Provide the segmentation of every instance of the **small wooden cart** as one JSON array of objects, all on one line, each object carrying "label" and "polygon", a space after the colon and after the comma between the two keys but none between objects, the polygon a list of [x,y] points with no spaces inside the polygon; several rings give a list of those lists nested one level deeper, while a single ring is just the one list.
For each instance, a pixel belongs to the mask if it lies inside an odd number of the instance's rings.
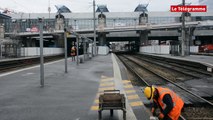
[{"label": "small wooden cart", "polygon": [[99,115],[99,120],[103,119],[102,118],[102,111],[105,110],[110,110],[110,115],[113,116],[113,110],[122,110],[123,112],[123,119],[126,120],[126,107],[125,98],[124,94],[120,94],[120,90],[105,90],[103,95],[102,93],[99,97],[99,111],[98,109]]}]

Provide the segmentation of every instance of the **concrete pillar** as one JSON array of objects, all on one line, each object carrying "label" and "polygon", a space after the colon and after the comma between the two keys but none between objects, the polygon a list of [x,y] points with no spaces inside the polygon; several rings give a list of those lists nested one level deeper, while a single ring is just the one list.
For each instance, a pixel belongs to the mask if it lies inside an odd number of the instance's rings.
[{"label": "concrete pillar", "polygon": [[[140,43],[138,44],[143,45],[148,45],[148,33],[150,32],[146,31],[139,31],[139,37]],[[141,14],[140,13],[139,20],[139,25],[146,25],[148,22],[148,14],[144,12]]]},{"label": "concrete pillar", "polygon": [[190,46],[194,46],[195,44],[194,40],[195,42],[195,39],[194,32],[196,28],[190,28],[191,40],[189,42]]},{"label": "concrete pillar", "polygon": [[32,40],[33,42],[32,38],[30,38],[26,40],[29,42],[29,47],[33,47],[32,44]]},{"label": "concrete pillar", "polygon": [[158,45],[161,45],[161,40],[158,40]]},{"label": "concrete pillar", "polygon": [[64,30],[65,23],[65,19],[63,15],[59,13],[59,14],[56,15],[56,21],[55,26],[55,30]]},{"label": "concrete pillar", "polygon": [[26,47],[31,47],[31,38],[27,39],[29,38],[23,37],[22,38],[23,42],[24,40],[25,46]]},{"label": "concrete pillar", "polygon": [[54,38],[55,46],[58,47],[64,47],[64,38],[63,40],[64,36],[65,35],[54,35],[53,38]]},{"label": "concrete pillar", "polygon": [[25,38],[24,36],[23,40],[25,40],[26,46],[27,47],[35,47],[36,45],[36,39],[29,38]]},{"label": "concrete pillar", "polygon": [[64,47],[64,38],[63,40],[64,36],[63,35],[59,35],[58,44],[59,47]]},{"label": "concrete pillar", "polygon": [[139,40],[135,40],[135,46],[134,44],[135,48],[134,50],[136,51],[134,52],[139,52],[140,48],[140,41]]},{"label": "concrete pillar", "polygon": [[148,14],[144,12],[145,13],[140,14],[139,19],[139,25],[144,25],[148,23]]},{"label": "concrete pillar", "polygon": [[128,42],[128,51],[130,51],[130,46],[131,42],[129,40]]},{"label": "concrete pillar", "polygon": [[[103,30],[106,25],[106,16],[102,13],[98,15],[98,25],[99,31],[102,31],[102,28]],[[103,46],[107,45],[106,40],[106,33],[102,32],[101,32],[98,34],[99,46]]]},{"label": "concrete pillar", "polygon": [[187,12],[186,14],[185,12],[185,21],[187,22],[191,22],[192,21],[191,14]]},{"label": "concrete pillar", "polygon": [[1,26],[0,24],[0,38],[4,38],[4,26]]},{"label": "concrete pillar", "polygon": [[106,33],[99,33],[98,36],[99,42],[99,46],[105,46],[107,44],[106,41]]},{"label": "concrete pillar", "polygon": [[[192,36],[191,29],[189,28],[184,28],[186,29],[185,34],[185,55],[188,56],[190,55],[190,43],[192,40]],[[191,20],[191,14],[187,12],[185,14],[185,22],[190,22]]]},{"label": "concrete pillar", "polygon": [[36,47],[36,39],[32,39],[32,44],[31,42],[32,46],[32,47]]},{"label": "concrete pillar", "polygon": [[187,57],[190,53],[190,42],[192,39],[191,40],[192,37],[189,31],[187,31],[185,35],[186,39],[185,40],[185,54]]},{"label": "concrete pillar", "polygon": [[148,45],[148,33],[150,32],[146,31],[141,31],[139,32],[140,36],[139,34],[140,45],[144,46],[142,45]]},{"label": "concrete pillar", "polygon": [[186,35],[185,33],[186,38],[185,45],[186,45],[186,49],[185,53],[186,55],[190,55],[190,46],[192,46],[194,44],[193,39],[192,39],[195,28],[187,28],[186,31]]},{"label": "concrete pillar", "polygon": [[[186,12],[185,15],[185,22],[191,22],[192,20],[191,13]],[[178,19],[180,19],[179,22],[182,22],[182,16]]]}]

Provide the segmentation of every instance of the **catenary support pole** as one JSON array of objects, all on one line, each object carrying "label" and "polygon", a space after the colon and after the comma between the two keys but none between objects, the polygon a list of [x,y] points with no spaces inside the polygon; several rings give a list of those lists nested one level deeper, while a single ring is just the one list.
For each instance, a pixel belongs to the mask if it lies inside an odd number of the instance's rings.
[{"label": "catenary support pole", "polygon": [[44,87],[44,63],[43,48],[43,21],[40,17],[38,20],[39,20],[40,32],[40,83],[41,87]]},{"label": "catenary support pole", "polygon": [[76,40],[77,52],[76,50],[77,56],[77,65],[79,65],[79,57],[78,59],[79,55],[79,36],[76,36]]},{"label": "catenary support pole", "polygon": [[94,47],[95,51],[94,49],[94,55],[98,54],[96,52],[96,21],[95,12],[95,8],[96,4],[95,6],[95,0],[93,0],[93,20],[94,24],[93,22],[94,26]]},{"label": "catenary support pole", "polygon": [[[185,28],[185,12],[182,12],[182,35],[181,48],[181,56],[184,57],[185,55],[185,47],[186,49],[185,42],[186,38],[185,31],[186,33]],[[184,7],[185,5],[185,0],[182,0],[182,3]]]},{"label": "catenary support pole", "polygon": [[84,62],[86,59],[86,39],[83,39],[83,50],[84,58]]},{"label": "catenary support pole", "polygon": [[64,48],[65,62],[65,73],[68,73],[67,66],[67,31],[68,30],[64,29]]}]

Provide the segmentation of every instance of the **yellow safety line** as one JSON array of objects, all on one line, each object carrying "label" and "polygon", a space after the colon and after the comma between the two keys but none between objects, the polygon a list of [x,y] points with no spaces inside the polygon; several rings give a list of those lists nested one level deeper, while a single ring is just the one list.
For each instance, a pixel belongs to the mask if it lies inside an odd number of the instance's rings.
[{"label": "yellow safety line", "polygon": [[106,83],[102,83],[100,84],[101,88],[103,86],[114,86],[114,82],[108,82]]},{"label": "yellow safety line", "polygon": [[135,93],[137,92],[134,90],[125,90],[126,94]]},{"label": "yellow safety line", "polygon": [[132,88],[134,87],[131,85],[124,85],[124,87],[125,89]]},{"label": "yellow safety line", "polygon": [[126,97],[130,100],[135,99],[139,99],[139,97],[136,93],[135,95],[130,95]]},{"label": "yellow safety line", "polygon": [[101,79],[110,78],[106,76],[105,76],[101,76]]},{"label": "yellow safety line", "polygon": [[99,93],[100,91],[109,90],[114,90],[116,88],[114,87],[107,87],[103,88],[99,88]]},{"label": "yellow safety line", "polygon": [[95,103],[98,104],[99,103],[99,99],[95,99]]},{"label": "yellow safety line", "polygon": [[97,111],[99,108],[99,106],[93,106],[92,105],[91,110]]},{"label": "yellow safety line", "polygon": [[124,80],[122,81],[125,85],[126,83],[130,83],[132,82],[128,80]]},{"label": "yellow safety line", "polygon": [[144,104],[140,101],[135,101],[137,102],[130,102],[130,104],[132,107],[137,106],[142,106]]},{"label": "yellow safety line", "polygon": [[113,78],[103,78],[105,79],[101,79],[101,82],[113,81],[115,79]]}]

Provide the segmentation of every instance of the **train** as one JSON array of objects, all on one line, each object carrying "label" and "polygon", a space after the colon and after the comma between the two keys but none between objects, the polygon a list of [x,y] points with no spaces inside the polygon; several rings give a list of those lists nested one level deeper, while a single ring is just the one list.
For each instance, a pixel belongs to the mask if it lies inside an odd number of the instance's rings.
[{"label": "train", "polygon": [[206,44],[204,45],[200,45],[199,48],[199,52],[212,53],[213,53],[213,44]]}]

